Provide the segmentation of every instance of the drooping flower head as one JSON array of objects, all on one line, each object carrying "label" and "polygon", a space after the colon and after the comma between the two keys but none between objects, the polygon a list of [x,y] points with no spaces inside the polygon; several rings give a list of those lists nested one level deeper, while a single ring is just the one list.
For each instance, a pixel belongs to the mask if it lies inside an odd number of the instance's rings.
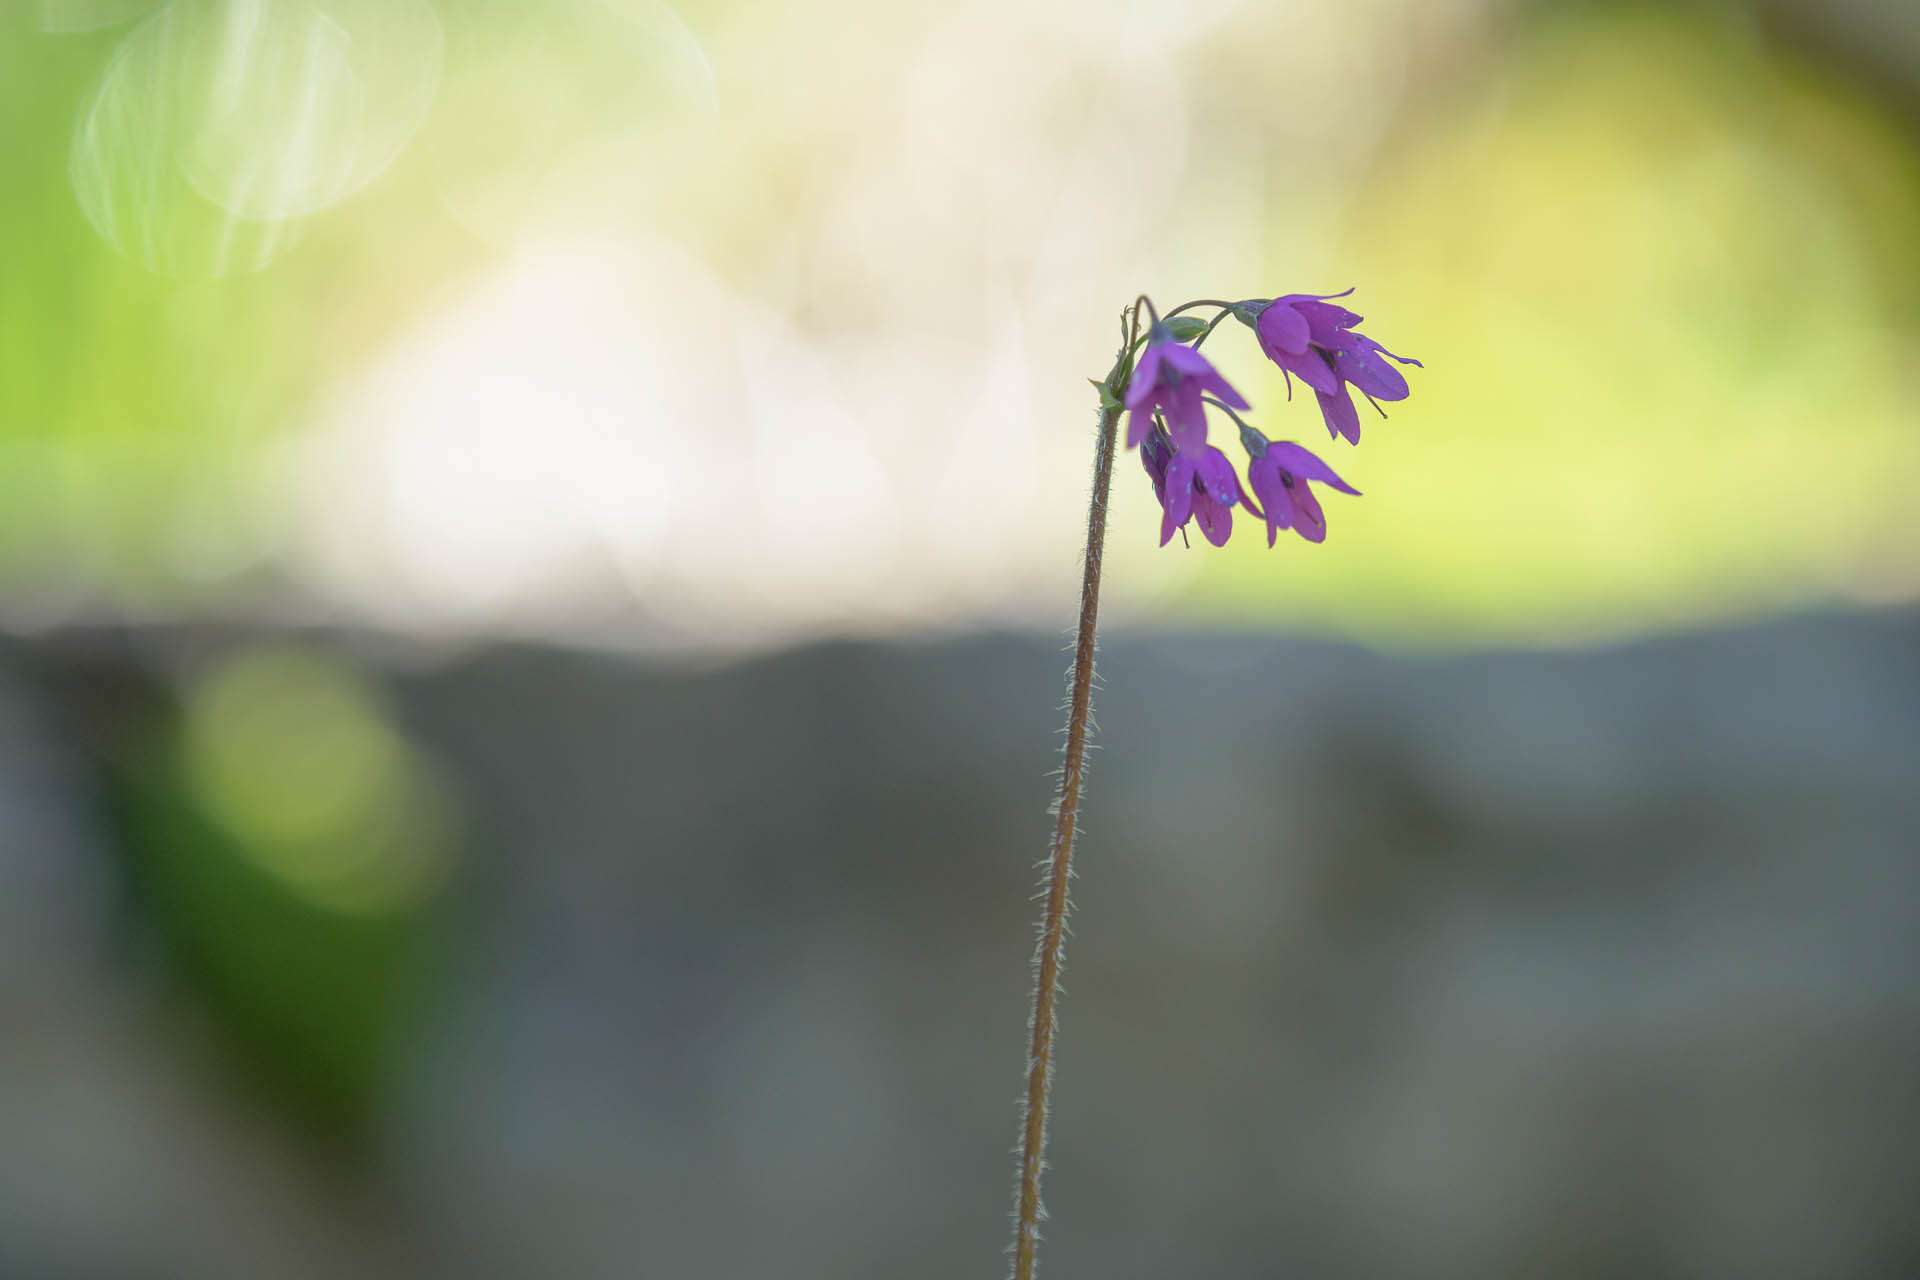
[{"label": "drooping flower head", "polygon": [[1355,329],[1363,317],[1329,300],[1351,295],[1352,289],[1333,295],[1292,294],[1266,301],[1253,299],[1235,306],[1235,315],[1254,329],[1261,348],[1286,374],[1298,377],[1313,389],[1330,433],[1358,444],[1360,429],[1359,417],[1347,388],[1356,387],[1373,400],[1398,401],[1410,394],[1405,378],[1387,359],[1420,367],[1420,361],[1395,355]]},{"label": "drooping flower head", "polygon": [[1325,462],[1300,445],[1290,442],[1270,442],[1257,430],[1242,423],[1242,442],[1252,456],[1247,469],[1249,486],[1263,505],[1270,548],[1275,544],[1278,530],[1291,528],[1307,541],[1318,543],[1325,539],[1327,530],[1324,513],[1308,482],[1317,481],[1345,493],[1359,496],[1359,492],[1340,478]]},{"label": "drooping flower head", "polygon": [[[1403,400],[1410,394],[1406,378],[1394,364],[1421,366],[1419,361],[1392,353],[1357,329],[1363,318],[1339,303],[1352,289],[1337,295],[1292,294],[1233,303],[1200,301],[1177,307],[1163,321],[1143,296],[1121,320],[1129,339],[1107,380],[1093,380],[1107,415],[1128,411],[1127,447],[1136,447],[1163,512],[1161,545],[1197,518],[1202,534],[1217,547],[1230,540],[1233,508],[1242,507],[1266,523],[1269,547],[1276,545],[1279,530],[1292,530],[1313,544],[1325,541],[1328,525],[1315,484],[1353,495],[1359,494],[1314,453],[1294,442],[1272,442],[1240,416],[1249,404],[1197,349],[1230,313],[1253,330],[1261,350],[1291,379],[1296,375],[1313,388],[1330,434],[1358,444],[1360,426],[1350,392],[1356,388],[1374,402]],[[1221,451],[1207,443],[1207,408],[1223,411],[1239,428],[1250,458],[1242,477]],[[1135,326],[1141,306],[1153,317],[1143,348]],[[1208,306],[1220,309],[1209,320],[1185,313]]]},{"label": "drooping flower head", "polygon": [[1202,534],[1215,546],[1223,546],[1231,535],[1233,506],[1243,505],[1259,519],[1265,516],[1246,493],[1230,460],[1220,449],[1204,445],[1196,450],[1175,452],[1167,432],[1158,424],[1153,424],[1141,445],[1141,459],[1164,511],[1160,542],[1163,546],[1190,521],[1197,518]]},{"label": "drooping flower head", "polygon": [[1164,322],[1156,322],[1149,335],[1148,343],[1128,381],[1124,404],[1130,412],[1126,446],[1138,447],[1149,435],[1155,410],[1163,416],[1174,452],[1181,453],[1205,447],[1207,428],[1202,394],[1208,392],[1235,408],[1246,409],[1249,403],[1237,392],[1199,351],[1177,340]]}]

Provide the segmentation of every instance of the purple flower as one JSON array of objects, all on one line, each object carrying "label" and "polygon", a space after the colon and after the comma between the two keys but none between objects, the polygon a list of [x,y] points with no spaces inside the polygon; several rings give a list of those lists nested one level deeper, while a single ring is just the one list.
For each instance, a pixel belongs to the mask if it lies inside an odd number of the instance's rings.
[{"label": "purple flower", "polygon": [[1242,439],[1253,456],[1248,465],[1248,484],[1265,507],[1269,547],[1275,544],[1278,530],[1291,528],[1309,542],[1323,542],[1327,529],[1322,508],[1308,483],[1315,480],[1356,497],[1360,493],[1345,482],[1322,460],[1302,446],[1291,442],[1267,442],[1264,436],[1250,428],[1242,428]]},{"label": "purple flower", "polygon": [[1163,547],[1191,519],[1197,517],[1203,535],[1215,546],[1224,546],[1231,534],[1233,506],[1242,504],[1257,517],[1265,518],[1243,489],[1233,465],[1220,449],[1204,445],[1195,451],[1175,451],[1166,432],[1155,427],[1142,443],[1141,456],[1164,510],[1160,543]]},{"label": "purple flower", "polygon": [[1154,488],[1156,498],[1164,508],[1166,504],[1166,480],[1168,468],[1174,455],[1168,434],[1156,424],[1140,444],[1140,458]]},{"label": "purple flower", "polygon": [[1130,412],[1126,444],[1130,449],[1142,443],[1149,435],[1155,410],[1163,414],[1175,453],[1197,450],[1205,446],[1207,429],[1202,394],[1210,391],[1223,402],[1241,410],[1249,407],[1248,403],[1198,351],[1174,339],[1164,324],[1156,324],[1141,359],[1129,378],[1124,405]]},{"label": "purple flower", "polygon": [[1336,295],[1286,295],[1267,302],[1249,301],[1236,308],[1236,315],[1253,326],[1263,351],[1288,375],[1297,376],[1313,389],[1330,433],[1358,444],[1360,430],[1359,417],[1347,390],[1349,384],[1375,400],[1395,401],[1405,399],[1410,392],[1405,377],[1386,360],[1419,366],[1420,361],[1395,355],[1354,329],[1362,317],[1328,300],[1352,294],[1352,289]]}]

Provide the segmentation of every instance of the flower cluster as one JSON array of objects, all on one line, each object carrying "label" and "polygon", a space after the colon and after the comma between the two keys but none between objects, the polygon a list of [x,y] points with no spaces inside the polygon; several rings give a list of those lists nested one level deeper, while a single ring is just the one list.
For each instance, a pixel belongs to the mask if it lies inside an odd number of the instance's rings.
[{"label": "flower cluster", "polygon": [[[1410,392],[1404,376],[1389,361],[1419,366],[1419,361],[1396,355],[1356,330],[1363,318],[1333,301],[1353,292],[1329,295],[1298,294],[1215,305],[1221,309],[1210,324],[1176,313],[1166,321],[1154,318],[1136,363],[1126,376],[1124,398],[1111,403],[1128,411],[1126,446],[1137,449],[1163,511],[1161,545],[1195,519],[1208,542],[1222,546],[1231,535],[1233,507],[1240,506],[1265,523],[1270,548],[1284,529],[1316,544],[1326,537],[1326,516],[1309,482],[1359,496],[1325,461],[1297,443],[1271,441],[1236,413],[1251,407],[1197,348],[1229,313],[1253,330],[1260,347],[1290,381],[1296,376],[1314,391],[1330,434],[1358,444],[1361,424],[1348,387],[1356,388],[1372,402],[1403,400]],[[1208,443],[1206,406],[1210,403],[1234,420],[1249,458],[1244,486],[1227,454]]]}]

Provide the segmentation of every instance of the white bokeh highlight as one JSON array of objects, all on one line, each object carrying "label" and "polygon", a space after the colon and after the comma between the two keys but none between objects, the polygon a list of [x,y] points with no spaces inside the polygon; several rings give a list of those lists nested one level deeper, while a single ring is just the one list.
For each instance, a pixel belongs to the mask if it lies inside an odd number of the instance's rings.
[{"label": "white bokeh highlight", "polygon": [[307,217],[353,196],[384,172],[423,126],[436,94],[444,55],[444,39],[434,6],[423,0],[204,0],[190,6],[194,24],[184,72],[201,88],[188,128],[187,170],[195,188],[213,203],[243,217],[262,220]]}]

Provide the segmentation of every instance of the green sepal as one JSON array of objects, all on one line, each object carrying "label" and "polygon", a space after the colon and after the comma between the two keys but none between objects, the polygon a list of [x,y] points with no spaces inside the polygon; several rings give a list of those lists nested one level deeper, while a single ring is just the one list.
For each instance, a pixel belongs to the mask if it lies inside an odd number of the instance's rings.
[{"label": "green sepal", "polygon": [[1113,390],[1106,382],[1089,378],[1089,382],[1094,385],[1099,394],[1102,410],[1108,412],[1116,412],[1123,407],[1121,400],[1116,396]]},{"label": "green sepal", "polygon": [[1257,459],[1264,456],[1270,442],[1263,432],[1241,421],[1239,426],[1242,445],[1251,457]]}]

